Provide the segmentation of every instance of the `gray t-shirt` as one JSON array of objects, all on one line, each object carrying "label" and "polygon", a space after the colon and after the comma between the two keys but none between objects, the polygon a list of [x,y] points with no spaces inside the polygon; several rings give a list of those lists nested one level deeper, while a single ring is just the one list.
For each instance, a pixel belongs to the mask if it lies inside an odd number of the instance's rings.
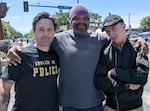
[{"label": "gray t-shirt", "polygon": [[102,103],[103,97],[102,93],[95,88],[93,80],[94,74],[101,50],[104,45],[108,42],[106,38],[100,36],[99,37],[97,33],[90,33],[90,36],[84,37],[79,37],[75,36],[72,30],[70,31],[64,32],[57,34],[53,44],[54,48],[58,54],[59,55],[60,67],[60,79],[59,83],[60,97],[60,105],[66,106],[70,106],[76,108],[89,108],[98,105]]}]

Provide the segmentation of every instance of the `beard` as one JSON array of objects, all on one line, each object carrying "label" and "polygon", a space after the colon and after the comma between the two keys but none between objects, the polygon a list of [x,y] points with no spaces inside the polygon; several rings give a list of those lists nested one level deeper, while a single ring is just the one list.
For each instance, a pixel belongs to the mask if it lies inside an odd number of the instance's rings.
[{"label": "beard", "polygon": [[84,27],[85,28],[80,28],[79,25],[81,25],[81,23],[77,24],[74,26],[74,31],[75,35],[80,36],[87,37],[89,35],[87,31],[88,29],[88,25],[83,23],[82,24]]},{"label": "beard", "polygon": [[84,30],[79,29],[81,30],[76,30],[74,31],[75,35],[80,36],[87,36],[88,32]]}]

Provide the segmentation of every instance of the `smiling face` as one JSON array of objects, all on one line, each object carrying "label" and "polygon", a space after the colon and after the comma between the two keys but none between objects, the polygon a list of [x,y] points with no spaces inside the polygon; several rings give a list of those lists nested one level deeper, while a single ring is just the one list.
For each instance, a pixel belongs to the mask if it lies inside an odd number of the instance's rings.
[{"label": "smiling face", "polygon": [[55,31],[53,22],[52,21],[52,20],[45,18],[43,18],[39,20],[36,24],[35,30],[33,32],[35,36],[36,42],[36,46],[41,49],[41,48],[45,47],[49,47],[52,42],[54,38]]},{"label": "smiling face", "polygon": [[82,34],[87,33],[87,31],[89,27],[89,22],[90,24],[89,18],[85,17],[87,16],[80,15],[75,17],[74,18],[71,23],[74,31],[75,33]]}]

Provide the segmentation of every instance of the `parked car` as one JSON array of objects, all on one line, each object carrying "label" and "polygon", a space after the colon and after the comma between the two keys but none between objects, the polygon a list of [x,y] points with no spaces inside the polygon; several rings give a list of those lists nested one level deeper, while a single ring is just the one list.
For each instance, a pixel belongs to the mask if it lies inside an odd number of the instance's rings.
[{"label": "parked car", "polygon": [[144,38],[146,41],[150,42],[150,31],[148,31],[146,32],[140,33],[140,36]]},{"label": "parked car", "polygon": [[128,36],[131,38],[135,38],[140,36],[140,33],[136,31],[127,31],[126,34]]}]

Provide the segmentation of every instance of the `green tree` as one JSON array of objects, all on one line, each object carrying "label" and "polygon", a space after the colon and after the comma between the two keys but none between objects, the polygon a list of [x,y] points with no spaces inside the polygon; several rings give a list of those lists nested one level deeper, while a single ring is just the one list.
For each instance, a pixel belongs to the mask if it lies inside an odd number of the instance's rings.
[{"label": "green tree", "polygon": [[23,37],[23,34],[15,30],[9,23],[9,22],[2,21],[3,28],[6,40],[7,39],[19,38]]},{"label": "green tree", "polygon": [[[4,30],[6,40],[7,39],[22,38],[23,36],[23,34],[15,30],[9,23],[9,22],[2,21],[3,28]],[[69,12],[56,12],[55,15],[52,15],[56,18],[56,22],[58,26],[58,29],[57,29],[59,32],[59,26],[65,25],[69,24],[69,18],[68,20],[69,16]],[[91,22],[98,22],[96,21],[100,22],[101,20],[101,16],[99,14],[90,12],[90,18]],[[32,31],[31,31],[28,33],[24,34],[24,37],[28,39],[30,39],[34,38]]]},{"label": "green tree", "polygon": [[90,16],[91,22],[101,22],[101,20],[102,16],[97,14],[97,13],[90,12]]},{"label": "green tree", "polygon": [[[56,18],[56,23],[57,21],[58,26],[65,25],[69,24],[69,18],[68,20],[69,16],[69,12],[55,12],[57,13],[53,16]],[[96,13],[90,12],[90,16],[91,22],[95,21],[93,22],[99,21],[100,22],[101,20],[101,16],[100,15]]]},{"label": "green tree", "polygon": [[24,34],[24,37],[28,39],[33,39],[34,37],[33,32],[31,31],[28,33]]},{"label": "green tree", "polygon": [[148,17],[144,17],[140,22],[140,28],[145,29],[150,29],[150,16],[146,16]]},{"label": "green tree", "polygon": [[54,16],[55,16],[57,25],[59,26],[68,24],[69,23],[68,19],[69,15],[69,12],[56,12]]},{"label": "green tree", "polygon": [[10,38],[12,34],[11,28],[9,24],[9,22],[2,21],[2,24],[5,35],[5,38]]}]

